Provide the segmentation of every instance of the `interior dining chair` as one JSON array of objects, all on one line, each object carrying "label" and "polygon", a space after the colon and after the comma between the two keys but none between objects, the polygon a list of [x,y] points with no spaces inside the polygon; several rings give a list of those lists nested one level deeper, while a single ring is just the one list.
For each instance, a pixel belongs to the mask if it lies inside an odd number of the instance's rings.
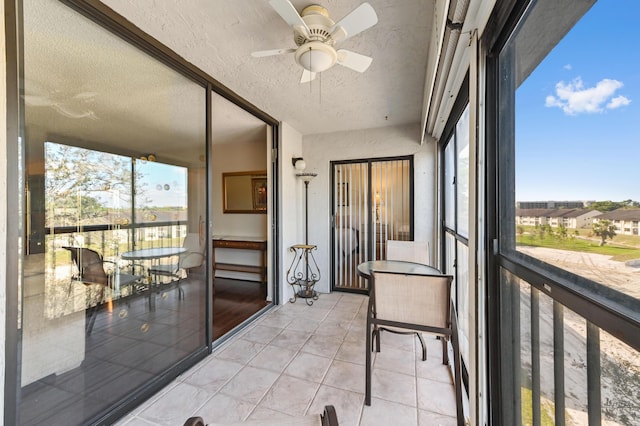
[{"label": "interior dining chair", "polygon": [[183,242],[183,247],[187,249],[184,253],[179,254],[177,258],[177,263],[155,265],[149,268],[149,274],[153,276],[166,276],[175,281],[179,292],[179,299],[184,298],[184,292],[180,284],[182,279],[188,276],[189,270],[200,266],[203,264],[205,257],[204,253],[205,249],[204,244],[202,244],[198,233],[188,233]]},{"label": "interior dining chair", "polygon": [[412,262],[430,265],[430,259],[429,246],[426,241],[412,241],[386,240],[386,260],[396,260]]},{"label": "interior dining chair", "polygon": [[456,313],[450,297],[452,275],[426,275],[386,272],[373,270],[370,282],[370,294],[367,317],[365,405],[371,405],[371,353],[373,348],[371,339],[377,335],[376,352],[380,351],[379,327],[383,327],[388,330],[407,332],[430,333],[440,336],[443,344],[443,364],[450,364],[446,344],[450,340],[453,351],[453,362],[457,420],[458,425],[464,425],[462,402],[461,366]]},{"label": "interior dining chair", "polygon": [[[98,310],[105,300],[106,288],[115,289],[116,279],[120,288],[128,286],[140,281],[143,275],[139,275],[123,273],[119,271],[115,262],[104,260],[101,254],[94,250],[83,247],[77,247],[65,246],[64,248],[70,252],[72,261],[75,265],[77,273],[72,276],[72,280],[80,281],[87,286],[96,285],[99,289],[98,296],[95,305],[87,308],[87,322],[85,327],[85,331],[87,335],[91,334],[95,321]],[[112,265],[109,267],[104,267],[107,265]]]}]

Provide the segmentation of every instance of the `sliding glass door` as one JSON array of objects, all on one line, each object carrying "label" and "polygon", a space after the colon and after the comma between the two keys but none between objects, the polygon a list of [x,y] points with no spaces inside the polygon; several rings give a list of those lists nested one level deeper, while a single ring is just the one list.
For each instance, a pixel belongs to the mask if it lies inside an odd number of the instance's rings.
[{"label": "sliding glass door", "polygon": [[333,289],[350,290],[360,292],[367,292],[367,282],[357,275],[357,264],[367,260],[386,259],[386,240],[413,240],[413,230],[412,198],[413,190],[413,156],[388,159],[374,159],[332,163],[332,273],[331,284]]},{"label": "sliding glass door", "polygon": [[[114,407],[132,405],[147,385],[198,351],[206,351],[206,310],[207,278],[205,250],[207,237],[206,156],[206,89],[56,0],[50,0],[24,0],[24,126],[26,199],[24,269],[21,291],[18,412],[19,425],[109,423]],[[200,261],[186,270],[171,269],[189,249],[184,240],[194,235]],[[160,276],[151,271],[166,267],[172,274]]]}]

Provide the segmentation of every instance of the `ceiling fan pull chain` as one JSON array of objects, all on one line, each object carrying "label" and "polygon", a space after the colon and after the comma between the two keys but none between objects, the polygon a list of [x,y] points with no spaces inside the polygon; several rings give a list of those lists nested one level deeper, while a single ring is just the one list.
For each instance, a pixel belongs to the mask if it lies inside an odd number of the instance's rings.
[{"label": "ceiling fan pull chain", "polygon": [[322,77],[323,73],[320,73],[319,78],[319,102],[321,105],[322,101],[322,97],[321,93],[322,89]]},{"label": "ceiling fan pull chain", "polygon": [[[313,63],[311,58],[312,54],[312,49],[313,48],[309,47],[309,51],[310,63]],[[313,81],[312,79],[309,83],[310,91],[310,95],[312,92],[312,87]],[[312,72],[311,69],[310,72]]]}]

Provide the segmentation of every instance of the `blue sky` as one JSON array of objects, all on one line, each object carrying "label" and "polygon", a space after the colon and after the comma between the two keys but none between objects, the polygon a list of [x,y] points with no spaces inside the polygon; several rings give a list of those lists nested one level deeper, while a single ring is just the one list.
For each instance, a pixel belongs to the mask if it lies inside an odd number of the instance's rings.
[{"label": "blue sky", "polygon": [[516,92],[516,201],[551,200],[640,200],[640,56],[637,37],[636,22],[640,12],[640,0],[599,0],[543,61]]},{"label": "blue sky", "polygon": [[138,169],[142,174],[141,182],[145,184],[146,189],[145,194],[151,201],[147,205],[161,207],[166,206],[187,208],[187,169],[183,167],[154,162],[136,162]]}]

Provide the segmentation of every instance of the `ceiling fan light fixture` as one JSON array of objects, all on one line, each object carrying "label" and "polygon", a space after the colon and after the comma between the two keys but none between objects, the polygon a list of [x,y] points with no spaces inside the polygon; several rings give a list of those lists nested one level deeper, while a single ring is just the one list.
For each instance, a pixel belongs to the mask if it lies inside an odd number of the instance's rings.
[{"label": "ceiling fan light fixture", "polygon": [[337,61],[337,53],[334,48],[324,43],[316,41],[312,41],[301,46],[296,50],[295,57],[297,63],[305,69],[311,72],[319,73],[325,71],[333,66]]}]

